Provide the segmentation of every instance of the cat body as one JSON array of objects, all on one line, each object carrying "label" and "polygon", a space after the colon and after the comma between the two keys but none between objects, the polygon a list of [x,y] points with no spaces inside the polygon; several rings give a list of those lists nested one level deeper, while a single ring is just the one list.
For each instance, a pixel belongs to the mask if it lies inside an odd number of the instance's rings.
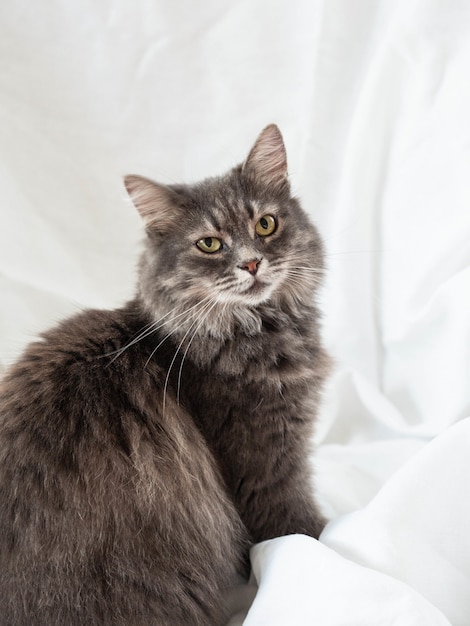
[{"label": "cat body", "polygon": [[249,543],[296,532],[317,537],[325,523],[312,496],[308,458],[312,426],[329,362],[319,340],[318,315],[312,299],[324,269],[321,238],[289,191],[284,145],[277,127],[269,126],[261,134],[246,161],[223,177],[210,179],[196,185],[166,187],[136,176],[125,178],[127,191],[146,223],[147,237],[140,265],[136,298],[115,311],[86,311],[64,322],[31,345],[1,383],[0,406],[0,626],[76,626],[213,625],[225,622],[222,592],[246,572]]},{"label": "cat body", "polygon": [[[112,346],[119,346],[142,327],[143,318],[130,307],[116,312],[89,311],[68,321],[31,346],[4,382],[2,394],[0,520],[0,625],[47,626],[94,624],[141,626],[152,624],[209,624],[220,618],[220,590],[232,583],[242,566],[243,551],[246,547],[243,528],[223,486],[218,469],[201,436],[188,414],[167,395],[164,415],[161,411],[165,373],[154,359],[143,368],[151,352],[145,342],[135,344],[108,367],[102,356]],[[20,391],[17,385],[18,376],[22,382]]]}]

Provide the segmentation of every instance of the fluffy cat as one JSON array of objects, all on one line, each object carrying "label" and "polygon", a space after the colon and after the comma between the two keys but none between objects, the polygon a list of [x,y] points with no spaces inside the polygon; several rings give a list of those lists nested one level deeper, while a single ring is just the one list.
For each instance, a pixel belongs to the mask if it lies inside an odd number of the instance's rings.
[{"label": "fluffy cat", "polygon": [[189,185],[165,186],[137,176],[126,177],[125,185],[147,228],[135,299],[117,310],[88,310],[65,321],[30,345],[2,381],[0,407],[0,620],[1,626],[183,626],[216,625],[225,621],[222,593],[246,568],[250,543],[293,532],[318,536],[325,522],[313,499],[308,458],[312,426],[329,361],[320,343],[318,315],[312,298],[323,274],[322,242],[316,230],[290,192],[284,145],[278,128],[271,124],[261,133],[245,162],[224,176]]}]

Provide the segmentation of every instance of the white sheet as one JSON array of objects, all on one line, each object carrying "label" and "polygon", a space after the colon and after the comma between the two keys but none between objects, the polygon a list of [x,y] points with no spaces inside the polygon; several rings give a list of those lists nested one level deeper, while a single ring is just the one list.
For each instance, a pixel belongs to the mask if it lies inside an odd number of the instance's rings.
[{"label": "white sheet", "polygon": [[470,4],[465,0],[239,0],[172,1],[50,0],[46,3],[19,0],[0,4],[0,369],[5,368],[37,332],[83,306],[116,306],[132,294],[135,262],[142,231],[138,218],[124,198],[120,175],[133,172],[154,176],[163,182],[190,181],[220,172],[242,159],[261,128],[273,120],[281,127],[287,144],[292,183],[327,240],[329,277],[322,296],[325,340],[337,362],[317,429],[317,488],[331,521],[319,543],[303,537],[281,538],[253,549],[253,568],[260,590],[246,618],[245,626],[283,624],[470,624],[469,471],[468,466],[470,399]]}]

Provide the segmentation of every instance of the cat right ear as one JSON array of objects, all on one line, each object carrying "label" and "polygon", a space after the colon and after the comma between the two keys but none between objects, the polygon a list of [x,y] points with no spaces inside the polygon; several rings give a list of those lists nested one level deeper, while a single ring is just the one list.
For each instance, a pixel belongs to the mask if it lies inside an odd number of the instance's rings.
[{"label": "cat right ear", "polygon": [[274,124],[270,124],[261,132],[242,167],[242,171],[269,187],[273,187],[279,190],[289,187],[288,177],[286,152],[282,136],[278,127]]},{"label": "cat right ear", "polygon": [[129,196],[142,218],[146,227],[160,232],[164,232],[170,228],[174,222],[175,218],[175,214],[178,204],[178,194],[168,187],[141,176],[133,175],[124,176],[124,183]]}]

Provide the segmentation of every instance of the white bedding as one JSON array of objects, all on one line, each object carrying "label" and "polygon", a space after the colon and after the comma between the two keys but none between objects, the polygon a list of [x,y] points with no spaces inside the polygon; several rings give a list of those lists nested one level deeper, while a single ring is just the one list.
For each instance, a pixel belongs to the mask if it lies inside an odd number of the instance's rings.
[{"label": "white bedding", "polygon": [[[292,184],[327,241],[329,276],[322,294],[325,340],[338,365],[328,386],[316,436],[316,486],[330,521],[319,542],[299,536],[274,539],[252,549],[253,587],[234,591],[232,625],[258,626],[335,625],[470,625],[470,419],[470,339],[470,3],[466,0],[211,0],[195,4],[187,0],[68,0],[17,0],[0,3],[0,369],[4,369],[36,333],[82,307],[116,307],[132,294],[135,264],[142,234],[140,221],[125,197],[120,175],[142,173],[166,182],[189,181],[221,172],[242,159],[260,130],[271,121],[279,124],[287,144]],[[256,585],[260,588],[251,607],[249,599]]]}]

